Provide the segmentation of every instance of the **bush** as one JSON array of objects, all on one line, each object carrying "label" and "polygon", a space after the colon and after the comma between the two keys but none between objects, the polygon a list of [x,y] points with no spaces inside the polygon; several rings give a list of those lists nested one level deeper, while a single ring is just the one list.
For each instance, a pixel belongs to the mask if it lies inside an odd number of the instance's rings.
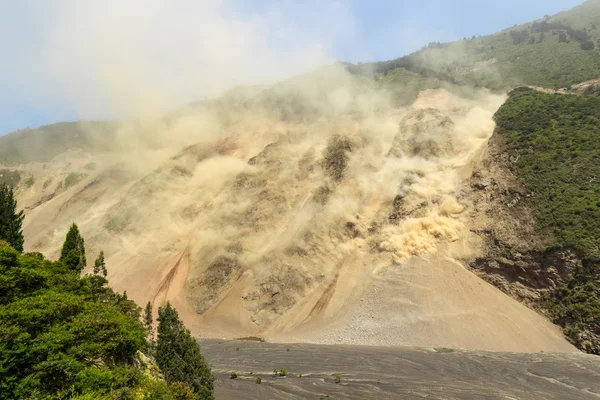
[{"label": "bush", "polygon": [[154,381],[143,391],[143,400],[175,400],[168,385],[162,381]]},{"label": "bush", "polygon": [[338,374],[337,377],[336,375],[334,381],[337,385],[338,384],[341,382],[341,378]]},{"label": "bush", "polygon": [[174,400],[195,400],[195,395],[192,389],[186,384],[182,382],[174,382],[169,385],[169,389],[171,393]]},{"label": "bush", "polygon": [[[589,352],[600,354],[600,337],[597,332],[600,325],[600,233],[600,187],[597,182],[600,175],[600,97],[591,96],[557,95],[540,93],[529,88],[520,88],[511,92],[509,98],[496,114],[497,131],[505,140],[508,154],[517,161],[510,167],[523,181],[527,195],[524,200],[534,211],[537,234],[546,240],[545,253],[549,254],[563,249],[570,250],[579,257],[581,262],[568,282],[555,290],[550,291],[543,304],[550,312],[555,322],[565,328],[565,332],[577,346]],[[584,343],[583,331],[596,332],[591,345]]]},{"label": "bush", "polygon": [[279,371],[278,375],[282,377],[284,377],[288,374],[287,373],[285,368],[281,368]]},{"label": "bush", "polygon": [[255,382],[257,384],[261,384],[262,382],[262,378],[259,376],[257,376]]},{"label": "bush", "polygon": [[232,371],[230,374],[230,379],[236,379],[238,376],[236,372]]}]

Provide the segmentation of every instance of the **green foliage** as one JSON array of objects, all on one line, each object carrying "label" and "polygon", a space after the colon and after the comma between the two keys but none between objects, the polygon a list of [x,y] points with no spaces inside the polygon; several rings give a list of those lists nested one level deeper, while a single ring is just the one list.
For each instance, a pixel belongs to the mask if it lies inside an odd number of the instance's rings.
[{"label": "green foliage", "polygon": [[142,381],[141,372],[133,366],[136,352],[146,347],[145,330],[139,321],[139,313],[133,316],[122,312],[124,299],[107,288],[103,289],[105,294],[100,301],[93,296],[89,277],[83,278],[60,262],[52,262],[35,253],[22,255],[7,245],[0,245],[0,391],[6,399],[29,398],[46,399],[94,393],[95,398],[120,394],[121,398]]},{"label": "green foliage", "polygon": [[16,249],[21,252],[23,251],[23,246],[24,240],[22,232],[22,222],[24,218],[23,211],[17,211],[17,206],[12,187],[3,183],[0,183],[0,240],[3,240],[7,242]]},{"label": "green foliage", "polygon": [[144,318],[143,322],[145,327],[149,334],[151,333],[152,329],[153,322],[152,309],[152,305],[150,301],[148,301],[144,310]]},{"label": "green foliage", "polygon": [[[201,400],[212,400],[213,377],[200,353],[199,347],[178,318],[176,311],[168,304],[162,313],[162,345],[158,352],[167,368],[163,372],[170,384],[150,378],[146,373],[141,352],[151,348],[146,339],[148,332],[140,320],[140,308],[124,294],[114,293],[107,285],[104,252],[100,253],[94,265],[94,275],[81,276],[70,260],[51,262],[39,253],[21,254],[5,241],[0,241],[0,391],[2,399],[40,399],[71,398],[83,400],[94,399],[136,399],[141,394],[144,399]],[[63,251],[68,255],[74,253],[85,255],[83,241],[75,223],[69,232]]]},{"label": "green foliage", "polygon": [[262,382],[262,378],[259,376],[257,376],[255,382],[257,384],[261,384]]},{"label": "green foliage", "polygon": [[287,375],[286,369],[285,368],[281,368],[278,373],[279,376],[284,377]]},{"label": "green foliage", "polygon": [[230,379],[236,379],[238,377],[237,372],[233,371],[230,374]]},{"label": "green foliage", "polygon": [[600,65],[600,51],[596,48],[595,43],[600,43],[600,30],[594,28],[600,19],[600,3],[596,1],[588,1],[573,9],[542,21],[525,24],[487,36],[448,43],[432,43],[417,52],[394,60],[348,66],[349,71],[354,74],[367,76],[373,73],[384,81],[391,74],[399,74],[404,85],[396,84],[400,93],[405,86],[410,93],[414,84],[422,88],[436,81],[502,90],[521,85],[528,85],[561,88],[598,77],[598,65]]},{"label": "green foliage", "polygon": [[84,240],[80,234],[77,226],[74,222],[67,234],[65,241],[61,250],[61,255],[59,260],[61,261],[71,269],[77,272],[81,272],[86,266],[86,262]]},{"label": "green foliage", "polygon": [[210,397],[213,390],[214,378],[210,369],[201,354],[199,345],[182,323],[176,311],[168,301],[165,307],[159,308],[156,349],[156,360],[158,365],[164,373],[167,382],[182,382],[190,386],[195,393]]},{"label": "green foliage", "polygon": [[334,379],[334,382],[337,384],[341,383],[341,377],[338,375],[336,375]]},{"label": "green foliage", "polygon": [[169,387],[165,382],[161,381],[153,381],[145,390],[143,400],[174,400],[174,397]]},{"label": "green foliage", "polygon": [[[535,212],[537,232],[546,239],[548,252],[558,249],[570,249],[580,256],[581,265],[575,272],[570,282],[559,288],[549,296],[546,303],[556,322],[562,326],[574,343],[590,352],[600,353],[600,270],[600,98],[593,96],[582,97],[573,95],[545,94],[526,88],[519,88],[510,93],[510,97],[495,115],[499,133],[505,138],[511,158],[516,161],[513,165],[514,171],[522,178],[528,194],[527,200]],[[587,332],[597,338],[589,341]]]},{"label": "green foliage", "polygon": [[535,203],[536,217],[539,231],[548,238],[550,246],[573,248],[582,252],[587,259],[600,260],[600,187],[597,182],[600,177],[600,99],[595,97],[582,97],[571,95],[554,95],[539,93],[530,89],[517,89],[511,93],[511,97],[501,108],[495,117],[500,133],[506,138],[509,150],[518,160],[514,167],[524,179],[531,200]]}]

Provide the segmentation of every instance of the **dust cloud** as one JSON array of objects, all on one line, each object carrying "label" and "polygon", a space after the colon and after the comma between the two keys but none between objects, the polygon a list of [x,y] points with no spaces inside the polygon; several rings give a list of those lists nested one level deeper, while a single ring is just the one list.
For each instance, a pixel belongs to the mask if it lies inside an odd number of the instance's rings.
[{"label": "dust cloud", "polygon": [[[66,96],[81,104],[82,116],[108,112],[129,119],[117,125],[109,151],[68,153],[43,166],[28,166],[36,184],[19,192],[19,200],[26,210],[25,233],[27,250],[56,256],[69,225],[75,220],[86,239],[90,261],[101,248],[106,251],[110,283],[142,305],[151,300],[156,307],[168,299],[175,301],[185,319],[199,335],[231,337],[289,330],[324,314],[331,315],[364,291],[371,277],[417,256],[434,252],[440,245],[459,240],[469,226],[464,212],[470,205],[460,195],[465,178],[495,128],[491,117],[505,98],[484,90],[430,90],[422,92],[412,106],[396,108],[388,92],[374,85],[372,79],[349,74],[343,64],[320,65],[330,60],[325,45],[314,40],[284,52],[265,43],[264,19],[231,20],[218,2],[181,2],[177,8],[156,0],[145,2],[143,10],[133,4],[64,2],[58,11],[59,21],[48,42],[49,65],[57,81],[69,87]],[[159,14],[166,12],[173,22],[169,27],[152,23]],[[311,69],[315,71],[273,84],[279,78]],[[176,108],[198,95],[212,98]],[[266,84],[227,90],[236,85],[259,81]],[[77,174],[74,184],[64,184],[71,174]],[[202,16],[191,24],[187,15]],[[102,84],[89,87],[90,77]],[[101,31],[100,26],[112,26],[111,31]]]}]

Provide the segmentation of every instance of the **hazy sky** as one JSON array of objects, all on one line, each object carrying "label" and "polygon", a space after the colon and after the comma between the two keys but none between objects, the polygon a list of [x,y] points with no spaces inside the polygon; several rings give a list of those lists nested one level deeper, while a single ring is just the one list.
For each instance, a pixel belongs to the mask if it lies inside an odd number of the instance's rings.
[{"label": "hazy sky", "polygon": [[447,41],[490,33],[575,6],[583,0],[420,0],[355,0],[339,1],[313,0],[211,0],[0,0],[0,135],[18,129],[67,120],[142,117],[153,116],[184,103],[214,95],[235,85],[274,81],[337,60],[357,62],[392,59],[409,53],[432,41]]}]

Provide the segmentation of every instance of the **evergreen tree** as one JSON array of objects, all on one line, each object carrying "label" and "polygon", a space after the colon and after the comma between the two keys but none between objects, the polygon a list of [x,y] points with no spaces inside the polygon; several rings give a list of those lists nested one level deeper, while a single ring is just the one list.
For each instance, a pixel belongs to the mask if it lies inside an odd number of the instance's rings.
[{"label": "evergreen tree", "polygon": [[94,267],[93,271],[94,275],[98,275],[102,274],[102,275],[105,279],[107,276],[107,271],[105,261],[104,252],[100,250],[100,253],[97,259],[95,260]]},{"label": "evergreen tree", "polygon": [[159,308],[157,344],[156,349],[156,360],[159,367],[163,372],[168,383],[183,382],[192,388],[200,399],[212,399],[214,377],[202,355],[198,344],[179,318],[177,311],[167,302],[166,306]]},{"label": "evergreen tree", "polygon": [[78,226],[74,223],[73,224],[68,232],[64,243],[61,252],[60,260],[68,267],[73,270],[80,272],[85,268],[86,264],[84,241],[79,232]]},{"label": "evergreen tree", "polygon": [[148,301],[144,311],[144,318],[143,322],[150,335],[150,333],[151,333],[153,320],[152,313],[152,306],[150,301]]},{"label": "evergreen tree", "polygon": [[103,251],[101,251],[98,257],[95,261],[93,269],[93,276],[89,277],[91,285],[93,292],[93,297],[97,299],[102,295],[102,289],[108,282],[106,278],[107,273],[104,255]]},{"label": "evergreen tree", "polygon": [[22,223],[24,216],[23,211],[17,212],[17,204],[14,198],[13,188],[10,186],[3,183],[0,186],[0,240],[3,240],[7,242],[14,248],[20,252],[23,252],[23,245],[24,241],[22,231]]}]

